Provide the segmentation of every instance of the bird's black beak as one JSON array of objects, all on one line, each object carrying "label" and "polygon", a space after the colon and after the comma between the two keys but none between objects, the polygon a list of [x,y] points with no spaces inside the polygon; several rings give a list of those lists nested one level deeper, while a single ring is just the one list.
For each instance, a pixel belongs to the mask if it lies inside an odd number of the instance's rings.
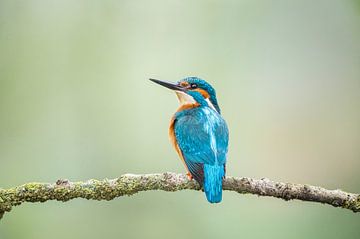
[{"label": "bird's black beak", "polygon": [[152,79],[150,78],[149,80],[154,82],[158,84],[163,86],[172,90],[185,92],[186,90],[185,88],[177,84],[172,83],[158,80],[154,79]]}]

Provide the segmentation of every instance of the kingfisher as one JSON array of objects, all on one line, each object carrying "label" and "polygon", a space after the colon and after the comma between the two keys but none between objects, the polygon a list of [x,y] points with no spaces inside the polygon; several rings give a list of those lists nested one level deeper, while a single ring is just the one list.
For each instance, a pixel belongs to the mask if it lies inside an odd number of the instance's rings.
[{"label": "kingfisher", "polygon": [[155,79],[149,79],[158,84],[175,91],[180,103],[180,106],[172,118],[170,123],[169,132],[170,140],[183,163],[187,171],[187,175],[190,180],[194,178],[202,187],[205,193],[207,200],[211,203],[219,203],[222,199],[222,187],[226,169],[225,170],[228,148],[229,134],[227,125],[221,114],[220,108],[217,100],[215,90],[209,83],[197,77],[188,77],[175,83],[172,83]]}]

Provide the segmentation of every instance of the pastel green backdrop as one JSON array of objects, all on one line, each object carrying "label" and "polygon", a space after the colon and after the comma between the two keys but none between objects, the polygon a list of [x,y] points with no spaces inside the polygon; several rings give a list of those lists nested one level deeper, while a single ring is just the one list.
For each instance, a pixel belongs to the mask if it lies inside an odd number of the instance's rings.
[{"label": "pastel green backdrop", "polygon": [[[150,77],[171,81],[175,81],[187,76],[199,76],[212,83],[217,90],[220,106],[230,129],[230,145],[227,173],[234,176],[263,177],[288,182],[311,184],[360,193],[360,5],[358,1],[315,0],[289,1],[82,1],[12,1],[0,0],[0,187],[5,188],[33,181],[53,182],[60,178],[75,180],[113,178],[125,173],[186,172],[168,140],[167,131],[169,121],[178,104],[176,98],[171,92],[148,81]],[[37,238],[259,238],[360,238],[360,216],[349,211],[319,204],[296,201],[286,202],[282,200],[225,192],[223,202],[217,206],[207,203],[202,193],[191,191],[171,193],[153,191],[104,202],[77,200],[64,203],[52,202],[23,205],[6,214],[0,224],[0,239]]]}]

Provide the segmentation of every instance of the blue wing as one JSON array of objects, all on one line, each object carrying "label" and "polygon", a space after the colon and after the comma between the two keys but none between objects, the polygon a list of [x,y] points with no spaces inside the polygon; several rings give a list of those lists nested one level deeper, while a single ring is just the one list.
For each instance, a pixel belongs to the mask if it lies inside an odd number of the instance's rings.
[{"label": "blue wing", "polygon": [[193,177],[202,185],[204,178],[204,174],[203,170],[204,164],[215,165],[224,165],[226,162],[226,157],[228,149],[228,129],[226,123],[219,113],[208,107],[200,107],[202,106],[179,112],[175,116],[175,123],[174,127],[177,143],[182,153],[186,164]]}]

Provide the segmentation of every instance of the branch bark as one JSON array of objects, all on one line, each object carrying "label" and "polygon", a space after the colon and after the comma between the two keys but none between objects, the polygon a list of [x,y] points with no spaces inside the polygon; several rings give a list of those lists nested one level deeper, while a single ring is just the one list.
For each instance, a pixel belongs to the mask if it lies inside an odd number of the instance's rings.
[{"label": "branch bark", "polygon": [[[127,195],[129,196],[142,191],[156,190],[171,191],[171,192],[183,190],[201,190],[201,187],[193,180],[188,180],[186,176],[182,174],[170,173],[163,173],[159,174],[145,174],[141,175],[127,174],[121,176],[115,179],[96,180],[92,179],[84,182],[71,182],[67,180],[60,179],[55,183],[29,183],[9,189],[0,189],[0,220],[5,212],[9,212],[14,206],[18,206],[24,202],[44,202],[50,200],[67,201],[76,198],[80,198],[96,200],[111,200],[117,197]],[[339,190],[330,190],[315,186],[289,183],[275,182],[265,178],[261,179],[226,177],[223,183],[224,190],[234,191],[243,194],[254,194],[260,196],[269,196],[289,200],[295,199],[322,203],[351,210],[354,212],[360,212],[360,195],[346,192]]]}]

